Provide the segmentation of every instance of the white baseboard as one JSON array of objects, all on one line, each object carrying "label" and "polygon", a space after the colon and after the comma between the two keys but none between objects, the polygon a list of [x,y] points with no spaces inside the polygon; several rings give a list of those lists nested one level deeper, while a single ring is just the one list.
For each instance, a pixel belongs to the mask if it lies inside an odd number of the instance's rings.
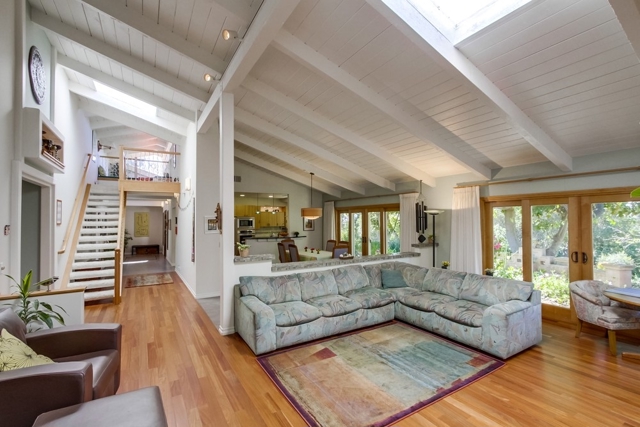
[{"label": "white baseboard", "polygon": [[218,327],[218,330],[221,335],[230,335],[235,333],[235,329],[234,327],[226,328]]},{"label": "white baseboard", "polygon": [[184,284],[185,286],[194,298],[197,299],[195,292],[192,289],[189,285],[188,283],[180,273],[179,271],[175,270],[175,272],[180,278]]},{"label": "white baseboard", "polygon": [[196,298],[198,299],[211,298],[216,297],[220,297],[220,294],[217,292],[210,292],[208,293],[198,294]]}]

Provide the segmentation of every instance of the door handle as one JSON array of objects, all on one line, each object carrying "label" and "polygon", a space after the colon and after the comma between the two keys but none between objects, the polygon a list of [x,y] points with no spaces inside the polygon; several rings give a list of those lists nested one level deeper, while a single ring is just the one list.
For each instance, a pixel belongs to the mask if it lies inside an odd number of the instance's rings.
[{"label": "door handle", "polygon": [[588,255],[586,253],[582,252],[582,262],[583,264],[587,264],[588,260]]},{"label": "door handle", "polygon": [[579,262],[578,261],[578,253],[579,252],[575,251],[571,253],[571,261],[575,263]]}]

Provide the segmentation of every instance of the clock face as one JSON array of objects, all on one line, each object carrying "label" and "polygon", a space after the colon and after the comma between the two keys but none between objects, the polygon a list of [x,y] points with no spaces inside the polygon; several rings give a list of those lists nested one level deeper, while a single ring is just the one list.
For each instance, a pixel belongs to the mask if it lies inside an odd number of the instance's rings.
[{"label": "clock face", "polygon": [[32,92],[35,100],[38,104],[42,104],[45,96],[46,88],[46,77],[43,60],[36,46],[32,46],[29,53],[29,75]]}]

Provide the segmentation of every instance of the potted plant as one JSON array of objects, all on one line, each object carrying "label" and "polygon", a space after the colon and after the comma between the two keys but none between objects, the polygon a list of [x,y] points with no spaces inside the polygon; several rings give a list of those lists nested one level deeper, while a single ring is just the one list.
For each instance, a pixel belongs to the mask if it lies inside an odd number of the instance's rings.
[{"label": "potted plant", "polygon": [[448,261],[443,261],[442,264],[442,269],[448,269],[448,268],[450,264]]},{"label": "potted plant", "polygon": [[133,238],[128,231],[128,230],[125,229],[124,233],[123,240],[124,253],[126,253],[127,248],[129,241],[133,239]]},{"label": "potted plant", "polygon": [[[25,324],[29,332],[41,329],[39,325],[44,324],[49,328],[53,328],[53,319],[57,320],[60,324],[64,325],[64,319],[61,314],[55,310],[52,305],[31,297],[31,289],[32,271],[30,270],[21,281],[20,283],[11,276],[7,275],[15,284],[18,290],[18,300],[17,304],[13,309]],[[38,288],[41,284],[52,283],[55,278],[50,278],[35,284],[34,288]],[[55,307],[60,308],[66,315],[66,310],[57,305]]]},{"label": "potted plant", "polygon": [[434,236],[431,234],[432,235],[428,235],[428,243],[432,243],[430,244],[434,243]]},{"label": "potted plant", "polygon": [[484,271],[485,275],[489,276],[493,276],[494,272],[494,270],[490,268],[486,268]]},{"label": "potted plant", "polygon": [[248,257],[249,255],[249,251],[250,245],[239,242],[237,242],[237,246],[239,254],[242,257]]}]

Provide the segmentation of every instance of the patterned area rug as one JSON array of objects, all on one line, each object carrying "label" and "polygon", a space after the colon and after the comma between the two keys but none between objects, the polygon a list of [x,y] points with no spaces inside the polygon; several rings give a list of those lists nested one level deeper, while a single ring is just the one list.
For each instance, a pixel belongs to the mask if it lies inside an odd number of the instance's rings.
[{"label": "patterned area rug", "polygon": [[258,362],[309,425],[313,427],[344,427],[387,426],[464,387],[503,366],[504,362],[466,348],[427,332],[402,323],[393,323],[335,338],[269,354],[258,358]]},{"label": "patterned area rug", "polygon": [[139,275],[129,276],[125,278],[125,288],[137,287],[142,286],[148,286],[166,284],[172,284],[173,282],[171,275],[167,273],[162,274],[153,274]]}]

